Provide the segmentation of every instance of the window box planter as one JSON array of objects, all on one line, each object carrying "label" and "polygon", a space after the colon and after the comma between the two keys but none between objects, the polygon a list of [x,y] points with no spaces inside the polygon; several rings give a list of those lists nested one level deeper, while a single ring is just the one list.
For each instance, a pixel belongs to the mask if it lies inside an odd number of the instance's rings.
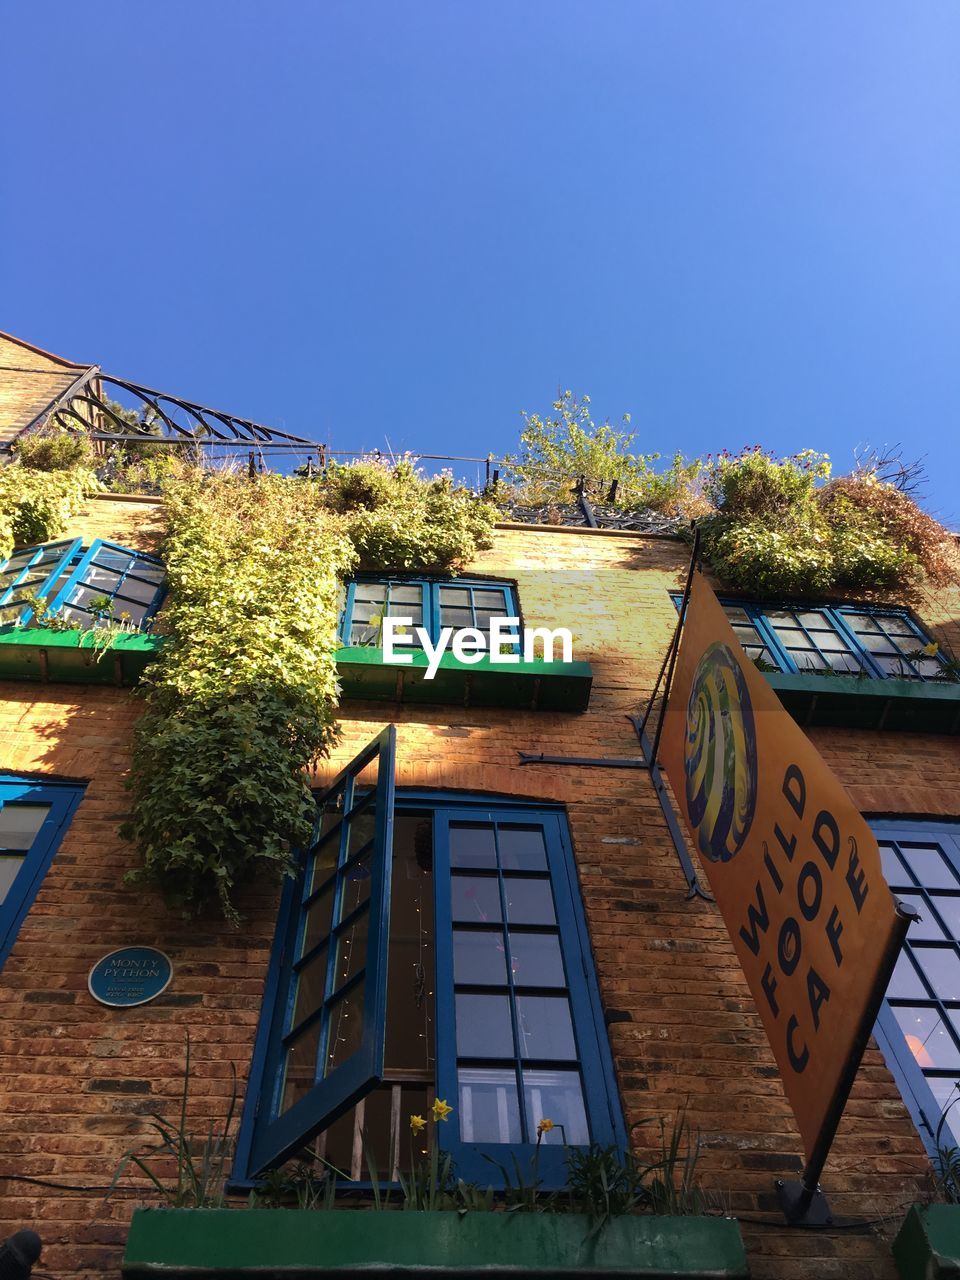
[{"label": "window box planter", "polygon": [[845,677],[829,677],[813,674],[790,674],[775,672],[764,674],[787,710],[801,726],[833,725],[846,727],[951,734],[960,733],[960,683]]},{"label": "window box planter", "polygon": [[162,637],[137,632],[116,634],[105,652],[96,650],[91,632],[82,630],[57,631],[40,628],[19,628],[0,633],[0,679],[15,679],[36,681],[131,686],[139,680],[147,663],[156,656],[163,642]]},{"label": "window box planter", "polygon": [[134,1213],[123,1262],[123,1280],[176,1279],[183,1277],[255,1277],[270,1280],[360,1275],[369,1278],[430,1273],[436,1276],[478,1277],[550,1277],[558,1275],[660,1277],[748,1277],[746,1257],[737,1221],[718,1217],[662,1217],[645,1215],[617,1218],[591,1240],[589,1218],[579,1215],[431,1212],[372,1212],[360,1210],[188,1210],[146,1209]]},{"label": "window box planter", "polygon": [[908,1213],[893,1244],[893,1253],[901,1280],[944,1280],[960,1276],[960,1205],[933,1204],[913,1206]]},{"label": "window box planter", "polygon": [[424,653],[414,653],[412,665],[384,664],[382,648],[360,646],[339,648],[336,659],[344,697],[392,702],[579,712],[587,709],[592,683],[592,667],[586,662],[520,662],[513,664],[492,663],[488,655],[472,665],[461,662],[451,653],[444,653],[433,680],[425,680],[427,658]]}]

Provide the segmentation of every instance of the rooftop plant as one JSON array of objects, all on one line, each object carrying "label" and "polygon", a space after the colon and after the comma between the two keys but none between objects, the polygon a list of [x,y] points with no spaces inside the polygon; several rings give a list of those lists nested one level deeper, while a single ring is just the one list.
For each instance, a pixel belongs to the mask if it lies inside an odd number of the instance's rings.
[{"label": "rooftop plant", "polygon": [[56,538],[66,531],[69,519],[82,509],[85,494],[99,488],[96,478],[88,469],[78,466],[60,470],[38,470],[19,462],[0,468],[0,559],[8,557],[15,546],[35,544]]}]

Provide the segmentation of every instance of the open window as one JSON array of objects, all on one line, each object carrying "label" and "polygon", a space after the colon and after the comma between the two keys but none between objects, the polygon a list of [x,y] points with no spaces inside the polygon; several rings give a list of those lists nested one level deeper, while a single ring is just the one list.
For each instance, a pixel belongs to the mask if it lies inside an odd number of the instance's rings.
[{"label": "open window", "polygon": [[54,618],[73,627],[88,628],[107,622],[122,624],[132,630],[146,630],[164,597],[164,568],[156,557],[100,539],[86,546],[80,538],[17,549],[0,566],[0,628],[35,626]]},{"label": "open window", "polygon": [[344,644],[354,646],[380,646],[383,617],[409,617],[412,621],[410,644],[416,644],[415,628],[424,627],[432,643],[437,643],[442,628],[473,628],[488,634],[492,618],[519,617],[516,590],[514,584],[492,579],[461,578],[425,579],[363,576],[347,582],[340,632]]},{"label": "open window", "polygon": [[445,1100],[454,1111],[437,1129],[438,1142],[453,1158],[459,1177],[486,1185],[498,1182],[496,1163],[529,1167],[541,1119],[554,1124],[542,1137],[537,1170],[547,1186],[565,1182],[564,1146],[626,1143],[563,809],[482,797],[392,790],[392,730],[361,754],[318,802],[318,834],[283,902],[238,1149],[235,1180],[251,1180],[310,1146],[319,1174],[328,1163],[360,1183],[368,1178],[367,1152],[384,1181],[393,1181],[416,1156],[409,1116],[427,1115],[435,1099]]}]

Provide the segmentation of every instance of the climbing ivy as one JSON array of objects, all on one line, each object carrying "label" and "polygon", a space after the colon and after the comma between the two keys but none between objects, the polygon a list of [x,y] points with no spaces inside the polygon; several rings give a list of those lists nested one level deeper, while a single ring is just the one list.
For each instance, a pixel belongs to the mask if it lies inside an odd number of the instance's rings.
[{"label": "climbing ivy", "polygon": [[37,471],[19,463],[12,463],[0,469],[0,559],[7,559],[15,546],[30,545],[54,539],[66,531],[70,518],[82,510],[85,494],[98,490],[99,486],[94,474],[84,467],[74,466],[65,470]]},{"label": "climbing ivy", "polygon": [[470,557],[488,536],[493,517],[486,504],[453,485],[420,477],[408,465],[392,468],[362,464],[318,481],[273,475],[196,474],[168,485],[164,499],[168,531],[161,553],[168,569],[169,605],[162,616],[168,637],[146,681],[147,710],[136,729],[132,774],[133,812],[122,833],[136,842],[143,862],[128,878],[160,887],[171,902],[191,915],[215,900],[229,920],[238,921],[233,892],[260,869],[279,876],[290,868],[290,849],[309,840],[311,812],[306,770],[337,741],[336,711],[339,693],[335,661],[341,580],[362,555],[364,565],[453,567]]}]

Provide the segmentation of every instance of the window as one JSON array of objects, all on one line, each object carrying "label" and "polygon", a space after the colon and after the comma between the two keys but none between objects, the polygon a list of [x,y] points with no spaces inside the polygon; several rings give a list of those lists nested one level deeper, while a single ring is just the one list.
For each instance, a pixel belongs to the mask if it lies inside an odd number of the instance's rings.
[{"label": "window", "polygon": [[366,1178],[365,1143],[385,1181],[410,1165],[409,1115],[424,1114],[438,1096],[455,1109],[437,1131],[463,1179],[490,1184],[498,1175],[487,1155],[511,1168],[514,1154],[524,1169],[535,1150],[537,1122],[548,1117],[556,1127],[543,1138],[538,1167],[546,1185],[564,1182],[563,1144],[624,1143],[625,1139],[564,815],[560,808],[431,793],[393,793],[393,728],[360,755],[319,802],[314,842],[302,857],[299,879],[286,888],[238,1150],[236,1175],[248,1179],[287,1159],[314,1138],[319,1156],[357,1180]]},{"label": "window", "polygon": [[98,539],[88,546],[76,539],[17,549],[0,567],[0,627],[27,626],[34,618],[33,598],[42,597],[47,601],[46,617],[54,615],[82,629],[107,619],[126,622],[133,629],[145,630],[164,597],[164,572],[162,563],[155,557]]},{"label": "window", "polygon": [[0,966],[5,961],[11,950],[22,922],[37,893],[72,816],[82,796],[83,785],[32,781],[0,776]]},{"label": "window", "polygon": [[[895,895],[915,908],[921,917],[908,931],[907,939],[890,982],[876,1030],[878,1040],[931,1155],[939,1119],[945,1108],[960,1096],[960,823],[894,821],[872,822],[880,847],[885,877]],[[941,1144],[952,1145],[960,1134],[960,1103],[950,1111]]]},{"label": "window", "polygon": [[[512,584],[488,580],[466,579],[439,579],[382,578],[359,578],[348,583],[340,631],[346,645],[380,645],[381,618],[405,616],[412,619],[412,627],[424,627],[435,644],[443,627],[459,629],[470,627],[486,632],[493,617],[518,617],[515,589]],[[414,631],[409,642],[416,643]]]},{"label": "window", "polygon": [[924,653],[931,640],[904,609],[849,605],[776,607],[726,599],[720,601],[747,655],[762,668],[789,673],[820,673],[927,681],[953,679],[943,658],[935,652]]}]

